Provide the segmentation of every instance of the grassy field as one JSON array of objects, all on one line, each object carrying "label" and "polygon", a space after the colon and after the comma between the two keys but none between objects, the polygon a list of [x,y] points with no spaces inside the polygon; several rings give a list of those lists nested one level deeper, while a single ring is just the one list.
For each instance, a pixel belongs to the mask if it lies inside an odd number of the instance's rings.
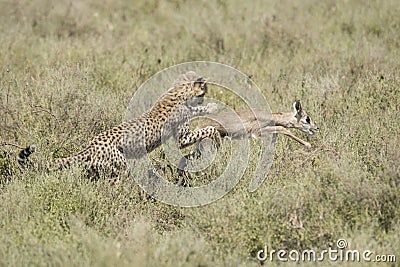
[{"label": "grassy field", "polygon": [[[370,250],[375,254],[394,254],[400,262],[400,149],[400,6],[397,0],[379,1],[228,1],[98,1],[2,0],[0,6],[0,266],[259,266],[255,254],[266,245],[271,249],[323,249],[336,246],[336,239],[346,238],[349,249]],[[234,67],[250,76],[261,89],[273,111],[290,111],[293,100],[301,99],[304,107],[321,128],[313,138],[297,133],[314,145],[312,149],[307,149],[285,137],[278,136],[274,163],[266,181],[254,194],[247,191],[251,175],[249,170],[231,193],[215,203],[197,208],[179,208],[140,198],[138,187],[132,179],[120,187],[112,187],[106,181],[89,182],[77,169],[54,173],[35,170],[20,170],[15,161],[19,146],[37,144],[37,151],[31,158],[40,165],[56,157],[67,156],[79,151],[93,136],[123,121],[130,97],[142,83],[158,71],[175,64],[195,60],[217,61]],[[280,263],[276,260],[266,265],[292,266],[296,263]],[[364,262],[343,264],[370,266],[374,264]],[[211,90],[210,96],[225,98]],[[214,179],[212,173],[204,175],[206,179]],[[337,265],[326,260],[323,265]],[[379,265],[397,266],[394,262]]]}]

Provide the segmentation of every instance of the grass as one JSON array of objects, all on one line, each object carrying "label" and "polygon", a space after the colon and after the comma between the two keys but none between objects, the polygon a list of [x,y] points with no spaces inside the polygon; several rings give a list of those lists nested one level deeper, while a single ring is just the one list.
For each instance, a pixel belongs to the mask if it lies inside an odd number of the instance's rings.
[{"label": "grass", "polygon": [[[400,167],[400,128],[399,124],[400,110],[400,7],[396,1],[254,1],[250,4],[240,1],[102,1],[72,1],[20,0],[0,3],[0,253],[0,265],[9,266],[65,266],[257,266],[256,253],[266,245],[274,249],[323,249],[335,245],[337,239],[346,238],[351,249],[368,249],[377,254],[396,254],[400,249]],[[41,165],[55,157],[66,156],[78,151],[95,135],[122,121],[131,96],[142,83],[158,71],[175,64],[195,60],[210,60],[233,66],[250,76],[261,89],[273,111],[289,111],[292,100],[301,99],[304,107],[320,127],[319,133],[308,140],[314,147],[311,151],[284,137],[278,137],[274,163],[266,181],[254,194],[247,191],[252,173],[248,171],[233,191],[219,201],[202,207],[186,209],[168,206],[153,200],[144,201],[139,197],[140,191],[133,180],[119,187],[112,187],[106,181],[91,182],[82,177],[79,170],[51,173],[33,170],[21,171],[15,161],[18,149],[12,145],[23,146],[34,143],[38,149],[31,159]],[[235,106],[236,100],[212,90],[209,95]],[[215,179],[215,171],[196,178],[210,180]],[[255,167],[252,160],[248,170]]]}]

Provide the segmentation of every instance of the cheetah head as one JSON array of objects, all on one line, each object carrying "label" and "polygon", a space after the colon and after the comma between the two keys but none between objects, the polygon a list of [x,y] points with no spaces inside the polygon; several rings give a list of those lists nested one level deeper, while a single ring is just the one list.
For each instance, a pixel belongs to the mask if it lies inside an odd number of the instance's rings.
[{"label": "cheetah head", "polygon": [[201,77],[194,82],[193,86],[193,90],[195,93],[197,98],[198,97],[204,97],[207,92],[207,80],[205,78]]},{"label": "cheetah head", "polygon": [[186,102],[186,105],[193,106],[199,105],[203,103],[205,94],[207,93],[207,88],[206,79],[202,77],[201,77],[194,81],[192,85],[193,97],[189,98]]},{"label": "cheetah head", "polygon": [[204,97],[207,92],[207,81],[205,78],[198,75],[192,71],[187,72],[187,73],[180,75],[173,85],[173,88],[171,92],[174,96],[174,98],[178,100],[178,98],[181,103],[185,102],[184,103],[191,106],[196,105],[203,103]]}]

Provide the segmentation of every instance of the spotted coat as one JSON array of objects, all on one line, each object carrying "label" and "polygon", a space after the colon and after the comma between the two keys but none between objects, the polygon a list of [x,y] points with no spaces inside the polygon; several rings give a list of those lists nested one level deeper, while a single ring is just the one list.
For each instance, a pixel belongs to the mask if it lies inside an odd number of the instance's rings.
[{"label": "spotted coat", "polygon": [[[213,112],[217,109],[215,104],[210,103],[205,106],[200,106],[207,91],[207,87],[206,80],[192,71],[182,75],[175,81],[173,86],[159,99],[151,109],[135,119],[125,122],[110,129],[100,134],[90,141],[88,145],[81,151],[75,155],[65,158],[58,158],[52,163],[50,168],[55,169],[63,169],[75,165],[83,165],[86,169],[97,172],[105,170],[117,173],[127,168],[127,159],[135,159],[140,158],[152,151],[161,145],[163,141],[173,137],[178,147],[182,148],[195,143],[200,140],[207,137],[219,139],[219,134],[213,126],[191,131],[189,127],[190,121],[194,117]],[[26,162],[26,158],[21,157],[22,152],[21,150],[19,162]]]}]

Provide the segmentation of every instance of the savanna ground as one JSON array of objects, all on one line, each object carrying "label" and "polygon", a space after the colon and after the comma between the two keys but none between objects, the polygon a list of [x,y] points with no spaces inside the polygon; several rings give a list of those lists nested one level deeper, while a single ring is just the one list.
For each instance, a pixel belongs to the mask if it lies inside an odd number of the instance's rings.
[{"label": "savanna ground", "polygon": [[[0,266],[257,266],[256,253],[266,245],[272,249],[322,249],[335,246],[338,238],[346,238],[351,249],[368,249],[377,254],[395,254],[400,261],[400,194],[400,125],[400,6],[398,1],[241,1],[93,1],[20,1],[2,0],[0,4],[0,142]],[[55,157],[66,156],[78,151],[95,135],[122,121],[131,96],[144,81],[163,68],[179,63],[196,60],[216,61],[235,67],[250,76],[262,90],[273,111],[290,111],[292,100],[301,99],[304,106],[321,129],[313,138],[297,133],[314,145],[310,150],[285,137],[278,136],[274,162],[266,182],[254,193],[247,192],[253,162],[237,187],[220,201],[199,208],[177,208],[154,201],[143,201],[138,196],[139,189],[134,181],[128,181],[121,187],[114,187],[103,181],[91,182],[81,176],[78,170],[52,173],[34,170],[20,170],[15,160],[19,149],[9,144],[23,146],[34,143],[38,149],[31,159],[40,165]],[[210,97],[230,101],[211,89]],[[276,260],[268,265],[279,265]],[[205,178],[214,178],[210,172]],[[324,265],[335,264],[325,260]]]}]

